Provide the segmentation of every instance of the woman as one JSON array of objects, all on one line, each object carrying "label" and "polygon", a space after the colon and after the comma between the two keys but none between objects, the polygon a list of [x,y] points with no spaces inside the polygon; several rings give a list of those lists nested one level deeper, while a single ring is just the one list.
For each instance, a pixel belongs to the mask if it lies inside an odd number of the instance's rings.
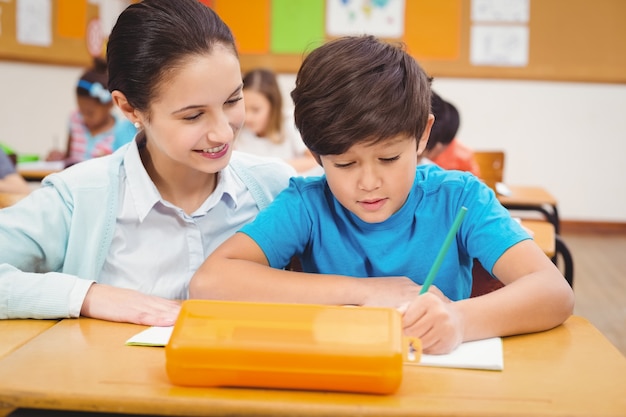
[{"label": "woman", "polygon": [[232,155],[233,143],[244,121],[241,72],[232,32],[213,11],[195,0],[146,0],[129,6],[120,16],[110,35],[107,50],[109,88],[114,102],[139,131],[134,140],[111,155],[85,161],[44,179],[42,186],[19,203],[0,212],[0,318],[53,318],[87,316],[106,320],[164,326],[173,324],[179,311],[179,300],[188,297],[188,283],[192,274],[213,249],[256,215],[287,183],[294,170],[282,161],[262,159],[249,155]]}]

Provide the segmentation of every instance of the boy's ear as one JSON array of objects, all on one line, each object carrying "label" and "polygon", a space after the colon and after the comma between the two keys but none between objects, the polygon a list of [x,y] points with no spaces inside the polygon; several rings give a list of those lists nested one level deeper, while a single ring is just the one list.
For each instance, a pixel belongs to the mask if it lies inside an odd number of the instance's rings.
[{"label": "boy's ear", "polygon": [[118,90],[116,90],[111,93],[112,99],[115,104],[122,112],[131,123],[141,122],[138,113],[135,108],[131,106],[124,94]]},{"label": "boy's ear", "polygon": [[422,156],[426,148],[429,138],[430,134],[435,118],[433,114],[429,114],[427,124],[424,131],[422,135],[419,139],[417,152],[418,156]]}]

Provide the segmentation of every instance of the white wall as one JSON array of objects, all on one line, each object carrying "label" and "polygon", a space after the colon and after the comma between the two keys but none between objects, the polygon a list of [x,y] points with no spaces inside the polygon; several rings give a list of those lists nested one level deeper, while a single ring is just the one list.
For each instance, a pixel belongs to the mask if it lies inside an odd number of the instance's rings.
[{"label": "white wall", "polygon": [[[619,85],[441,78],[434,81],[433,86],[436,91],[459,108],[461,115],[460,139],[475,149],[503,149],[506,153],[505,181],[511,184],[542,184],[558,199],[561,218],[565,220],[626,222],[626,187],[623,183],[626,178],[626,85]],[[67,133],[67,115],[75,107],[74,86],[81,72],[79,68],[0,61],[0,142],[6,143],[21,153],[46,154],[56,140],[64,147]],[[295,76],[291,74],[281,76],[281,85],[288,101]]]}]

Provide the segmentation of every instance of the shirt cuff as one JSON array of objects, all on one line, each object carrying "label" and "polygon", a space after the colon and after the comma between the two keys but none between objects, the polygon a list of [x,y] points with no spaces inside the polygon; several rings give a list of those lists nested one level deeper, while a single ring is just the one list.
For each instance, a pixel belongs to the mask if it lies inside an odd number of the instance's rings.
[{"label": "shirt cuff", "polygon": [[69,307],[68,312],[70,317],[74,318],[78,318],[80,314],[84,300],[89,289],[96,281],[91,280],[77,279],[69,295]]}]

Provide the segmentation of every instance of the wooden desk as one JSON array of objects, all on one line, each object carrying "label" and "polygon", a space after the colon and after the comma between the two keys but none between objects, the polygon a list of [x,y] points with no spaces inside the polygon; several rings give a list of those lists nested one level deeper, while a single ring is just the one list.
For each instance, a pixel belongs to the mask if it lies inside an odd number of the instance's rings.
[{"label": "wooden desk", "polygon": [[521,224],[533,232],[533,239],[549,258],[553,258],[555,255],[555,230],[553,225],[547,221],[539,220],[534,220],[522,219]]},{"label": "wooden desk", "polygon": [[3,358],[38,335],[51,327],[58,322],[57,320],[0,320],[0,358]]},{"label": "wooden desk", "polygon": [[22,177],[28,181],[41,181],[46,176],[52,173],[59,172],[65,168],[65,161],[34,161],[32,162],[17,163],[17,171]]},{"label": "wooden desk", "polygon": [[64,320],[0,361],[0,401],[15,407],[165,415],[355,416],[519,416],[626,416],[626,358],[584,318],[572,317],[565,324],[547,332],[504,338],[504,372],[406,366],[402,385],[394,395],[384,396],[342,393],[224,388],[186,388],[171,385],[166,377],[164,348],[125,346],[124,341],[145,327],[135,325],[112,323],[84,318]]},{"label": "wooden desk", "polygon": [[10,206],[14,204],[20,200],[28,195],[29,194],[17,193],[8,193],[0,192],[0,209]]},{"label": "wooden desk", "polygon": [[554,226],[556,235],[560,233],[560,221],[555,197],[551,195],[548,191],[541,187],[535,186],[518,186],[506,184],[512,194],[508,196],[497,194],[498,199],[502,205],[511,210],[530,210],[542,213]]},{"label": "wooden desk", "polygon": [[[55,320],[0,320],[0,358],[5,357],[26,343],[30,340],[51,327],[58,322]],[[11,412],[14,407],[4,407],[0,401],[0,416],[4,416]]]}]

